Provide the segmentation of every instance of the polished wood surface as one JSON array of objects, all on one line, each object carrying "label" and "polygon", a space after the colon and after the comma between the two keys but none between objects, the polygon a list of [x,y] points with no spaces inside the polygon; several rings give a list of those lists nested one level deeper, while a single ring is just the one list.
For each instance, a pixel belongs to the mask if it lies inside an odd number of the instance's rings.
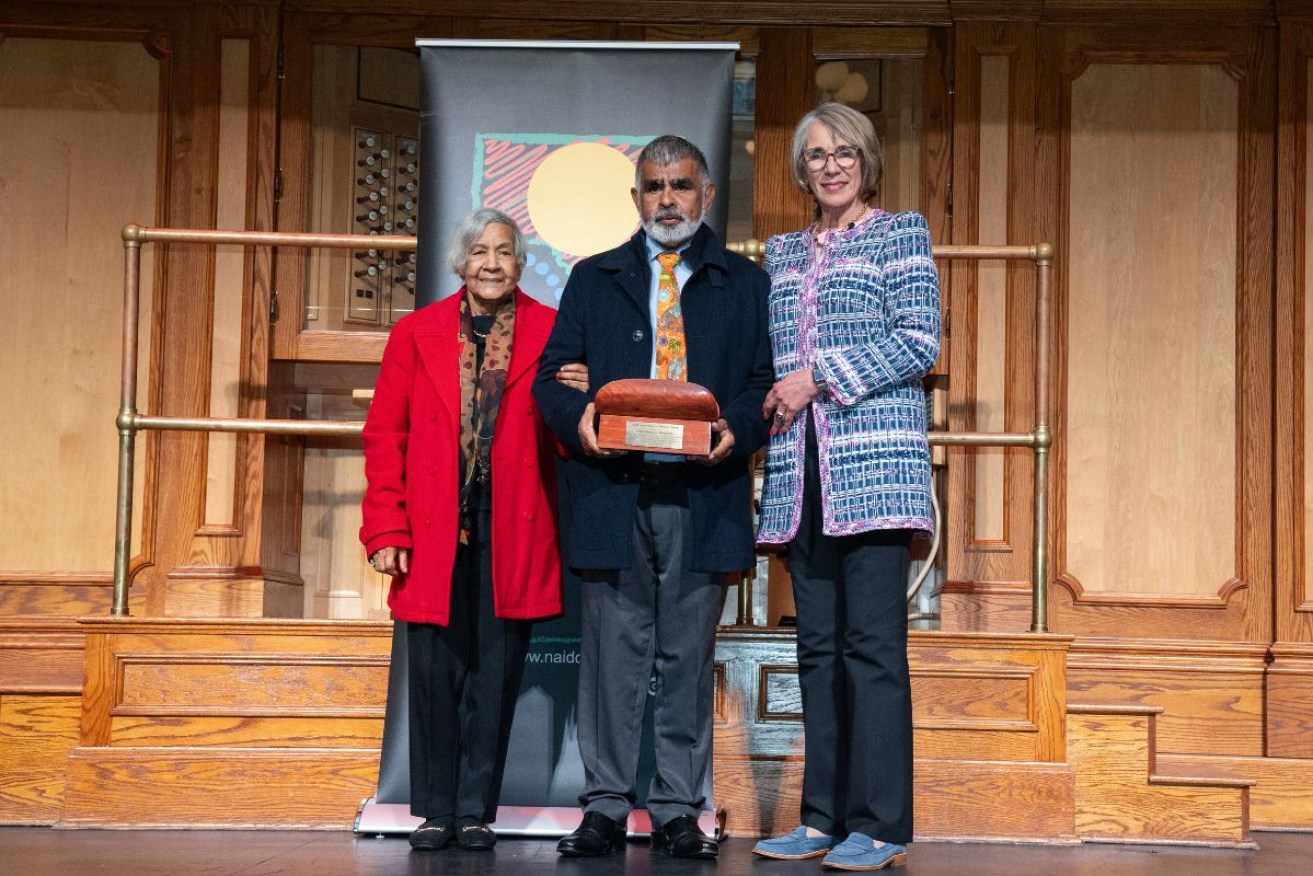
[{"label": "polished wood surface", "polygon": [[59,820],[63,807],[66,765],[69,752],[76,746],[81,708],[84,637],[73,619],[16,620],[0,618],[0,824],[51,824]]},{"label": "polished wood surface", "polygon": [[[1071,82],[1069,240],[1066,312],[1068,325],[1066,398],[1058,405],[1065,412],[1065,563],[1062,571],[1088,591],[1211,596],[1236,574],[1235,554],[1237,453],[1236,344],[1237,81],[1219,64],[1147,64],[1091,62]],[[1182,128],[1199,132],[1187,145],[1174,134]],[[1123,209],[1134,199],[1142,206]]]},{"label": "polished wood surface", "polygon": [[[122,322],[122,250],[114,229],[126,219],[157,220],[158,155],[160,140],[161,61],[140,41],[97,42],[7,37],[0,46],[0,127],[15,132],[0,157],[0,221],[7,232],[0,237],[1,293],[9,327],[0,346],[0,367],[7,376],[4,417],[0,419],[0,516],[7,534],[0,546],[0,590],[32,587],[34,580],[86,585],[110,570],[116,483],[112,421],[116,406],[119,347],[112,328]],[[154,361],[148,332],[152,319],[155,257],[143,261],[145,337],[142,342],[139,376],[145,386]],[[144,445],[136,460],[144,468]]]},{"label": "polished wood surface", "polygon": [[[1215,391],[1235,399],[1235,429],[1230,434],[1234,472],[1210,470],[1197,451],[1155,459],[1160,467],[1195,466],[1208,484],[1235,485],[1225,532],[1198,547],[1191,563],[1208,563],[1234,549],[1234,568],[1228,572],[1195,572],[1191,583],[1174,581],[1176,570],[1161,570],[1149,579],[1136,571],[1134,584],[1115,579],[1087,585],[1068,551],[1068,541],[1086,538],[1069,513],[1084,502],[1097,516],[1098,500],[1068,492],[1080,484],[1098,485],[1088,471],[1099,463],[1074,457],[1077,447],[1068,440],[1072,414],[1061,404],[1054,411],[1053,566],[1075,599],[1075,611],[1053,629],[1084,635],[1220,638],[1267,642],[1271,636],[1272,560],[1270,485],[1272,442],[1271,291],[1272,209],[1274,162],[1267,135],[1274,108],[1274,44],[1264,29],[1221,31],[1188,28],[1056,26],[1040,25],[1040,81],[1062,81],[1062,88],[1038,91],[1039,192],[1056,191],[1056,197],[1038,199],[1042,236],[1052,236],[1069,258],[1056,273],[1058,302],[1055,328],[1062,347],[1086,329],[1073,320],[1078,293],[1071,265],[1076,247],[1090,248],[1101,234],[1112,234],[1121,224],[1093,222],[1093,217],[1074,212],[1078,179],[1071,174],[1082,134],[1074,125],[1080,80],[1101,65],[1122,74],[1155,67],[1208,68],[1219,89],[1237,88],[1232,168],[1224,178],[1236,181],[1234,227],[1224,232],[1227,241],[1234,241],[1234,348],[1223,346],[1233,357],[1234,388],[1196,386],[1194,402],[1182,408],[1173,394],[1162,411],[1172,421],[1213,416],[1207,402]],[[1183,537],[1160,526],[1169,524],[1178,492],[1155,493],[1149,479],[1141,487],[1105,497],[1110,510],[1123,506],[1145,518],[1155,501],[1168,502],[1152,514],[1161,545],[1144,540],[1149,529],[1125,543],[1104,544],[1101,556],[1084,546],[1092,569],[1135,546],[1146,570]],[[1055,398],[1073,400],[1072,386],[1091,386],[1089,373],[1075,374],[1079,360],[1062,355],[1053,376]],[[1180,197],[1212,179],[1220,164],[1200,158],[1199,175],[1183,188]],[[1211,494],[1199,507],[1213,507],[1208,524],[1215,527],[1228,504]],[[1118,466],[1136,465],[1137,452],[1130,446],[1116,456]],[[1181,335],[1205,343],[1200,325]],[[1158,258],[1176,258],[1177,248],[1169,247]],[[1159,270],[1145,262],[1144,277]],[[1175,599],[1176,595],[1198,600],[1194,605]],[[1103,362],[1115,374],[1119,361]],[[1217,202],[1225,209],[1229,195]]]},{"label": "polished wood surface", "polygon": [[[82,625],[87,636],[86,677],[77,747],[69,754],[62,823],[86,825],[183,825],[346,826],[359,801],[374,792],[391,635],[391,623],[241,621],[87,620]],[[203,792],[204,806],[197,806],[196,792]]]},{"label": "polished wood surface", "polygon": [[[715,399],[705,387],[681,381],[645,379],[623,379],[610,382],[598,389],[594,399],[597,413],[597,437],[599,446],[608,449],[660,451],[701,456],[708,454],[712,445],[711,423],[719,417],[720,411]],[[639,439],[639,436],[658,440],[668,437],[670,444],[659,444]]]},{"label": "polished wood surface", "polygon": [[[346,826],[357,801],[372,792],[382,722],[391,623],[257,620],[85,619],[75,626],[65,620],[42,635],[12,632],[0,640],[0,729],[26,757],[0,770],[12,789],[7,817],[85,826],[249,826],[257,803],[262,826]],[[1119,668],[1140,681],[1138,698],[1107,685],[1082,683],[1082,673],[1116,661],[1118,654],[1075,654],[1069,637],[915,632],[911,635],[919,836],[1055,841],[1105,838],[1221,844],[1246,843],[1247,790],[1258,779],[1233,766],[1221,771],[1204,756],[1157,766],[1162,741],[1197,725],[1197,740],[1227,734],[1225,675],[1219,671],[1212,715],[1200,680],[1170,688],[1173,663],[1187,676],[1190,653],[1158,650],[1139,663],[1126,654]],[[717,647],[716,798],[733,833],[754,835],[787,830],[796,819],[801,771],[801,710],[791,632],[725,627]],[[81,635],[86,635],[84,679],[69,668],[41,682],[33,661],[5,663],[6,648],[78,656]],[[1288,783],[1269,781],[1264,814],[1278,824],[1302,811]],[[1200,698],[1192,719],[1164,728],[1164,712]],[[1239,664],[1253,655],[1234,649],[1229,659]],[[75,739],[71,723],[74,703],[81,704]],[[198,809],[192,795],[206,788],[206,805]],[[1065,705],[1072,695],[1088,698],[1079,708]]]},{"label": "polished wood surface", "polygon": [[599,414],[634,415],[658,418],[665,417],[687,420],[715,420],[720,414],[719,407],[711,393],[702,386],[682,381],[643,379],[623,379],[609,382],[598,389],[594,398],[596,410]]},{"label": "polished wood surface", "polygon": [[[1276,282],[1276,358],[1283,366],[1276,370],[1276,468],[1282,475],[1276,479],[1274,500],[1276,520],[1275,639],[1280,643],[1313,643],[1313,581],[1309,534],[1313,529],[1313,478],[1310,474],[1309,436],[1313,421],[1309,414],[1313,383],[1309,378],[1313,314],[1305,299],[1313,288],[1309,247],[1313,234],[1308,215],[1313,204],[1310,167],[1310,134],[1313,128],[1313,22],[1306,20],[1283,28],[1279,64],[1279,114],[1290,122],[1279,127],[1277,134],[1278,160]],[[1283,715],[1282,725],[1291,711],[1283,702],[1290,691],[1287,678],[1277,693],[1276,714]],[[1311,691],[1306,684],[1295,694],[1301,710]],[[1283,726],[1272,728],[1282,738],[1281,749],[1293,741]]]},{"label": "polished wood surface", "polygon": [[[952,240],[956,243],[1019,243],[1041,238],[1035,228],[1035,166],[1036,32],[1033,23],[965,21],[958,28],[954,54],[954,123]],[[1001,262],[940,262],[948,312],[946,335],[950,341],[947,358],[947,426],[954,431],[1023,430],[1034,424],[1034,270]],[[1033,470],[1032,454],[1014,449],[953,447],[947,450],[945,531],[962,534],[945,541],[945,573],[950,582],[967,581],[995,586],[1029,581],[1031,575]]]},{"label": "polished wood surface", "polygon": [[1076,831],[1083,839],[1107,841],[1134,839],[1138,841],[1168,841],[1253,847],[1248,821],[1248,792],[1253,780],[1222,775],[1189,777],[1163,774],[1155,754],[1157,707],[1105,707],[1073,704],[1070,708],[1069,756],[1076,773]]}]

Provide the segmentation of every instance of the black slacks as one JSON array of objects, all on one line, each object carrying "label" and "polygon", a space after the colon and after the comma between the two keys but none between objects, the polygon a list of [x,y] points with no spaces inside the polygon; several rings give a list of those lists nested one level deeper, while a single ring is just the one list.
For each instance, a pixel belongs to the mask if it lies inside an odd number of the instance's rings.
[{"label": "black slacks", "polygon": [[824,535],[817,453],[813,432],[808,430],[803,505],[799,530],[789,549],[797,618],[797,648],[805,734],[805,762],[801,811],[802,824],[835,836],[859,832],[885,842],[908,843],[913,833],[913,769],[911,695],[907,655],[906,583],[909,564],[910,533],[905,530],[886,530],[836,537]]},{"label": "black slacks", "polygon": [[408,623],[410,781],[412,814],[420,817],[487,822],[495,820],[511,725],[530,637],[532,622],[495,618],[491,570],[491,493],[486,486],[471,500],[469,544],[458,546],[452,579],[450,625]]}]

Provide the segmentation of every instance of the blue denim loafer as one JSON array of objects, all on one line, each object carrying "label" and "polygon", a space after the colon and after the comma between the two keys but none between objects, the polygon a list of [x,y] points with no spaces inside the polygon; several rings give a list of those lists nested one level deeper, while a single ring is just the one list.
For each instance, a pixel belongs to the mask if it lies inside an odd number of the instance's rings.
[{"label": "blue denim loafer", "polygon": [[806,859],[824,855],[834,847],[837,838],[826,835],[809,837],[805,826],[801,826],[790,833],[762,840],[757,843],[752,850],[754,854],[768,858],[786,860]]},{"label": "blue denim loafer", "polygon": [[897,844],[887,844],[875,849],[873,839],[863,834],[855,832],[828,853],[821,863],[824,868],[851,871],[870,871],[905,864],[907,859],[907,850],[905,846]]}]

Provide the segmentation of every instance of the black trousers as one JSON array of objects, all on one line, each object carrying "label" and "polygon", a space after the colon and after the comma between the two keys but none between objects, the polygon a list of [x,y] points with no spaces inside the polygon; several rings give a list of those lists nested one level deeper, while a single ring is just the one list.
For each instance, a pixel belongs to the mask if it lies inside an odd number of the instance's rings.
[{"label": "black trousers", "polygon": [[835,537],[824,535],[817,453],[813,435],[808,431],[803,505],[799,531],[789,547],[797,620],[797,648],[805,733],[805,762],[801,811],[802,824],[834,836],[858,831],[883,842],[910,843],[913,832],[913,770],[911,697],[907,653],[906,583],[909,564],[910,531],[890,530]]},{"label": "black trousers", "polygon": [[450,625],[408,623],[410,777],[412,814],[420,817],[487,822],[495,820],[511,725],[530,637],[532,622],[498,619],[494,614],[491,568],[491,494],[485,486],[471,502],[469,545],[459,545],[453,570]]}]

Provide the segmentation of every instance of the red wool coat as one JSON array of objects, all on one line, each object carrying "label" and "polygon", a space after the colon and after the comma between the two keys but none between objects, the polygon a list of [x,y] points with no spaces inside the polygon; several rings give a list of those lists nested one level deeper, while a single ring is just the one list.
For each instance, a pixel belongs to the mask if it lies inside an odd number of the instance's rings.
[{"label": "red wool coat", "polygon": [[[363,435],[367,481],[360,537],[369,555],[386,546],[412,548],[409,575],[392,582],[388,603],[396,619],[445,625],[450,622],[451,579],[458,539],[458,517],[460,408],[458,314],[461,292],[407,315],[395,325],[387,344]],[[556,444],[532,400],[531,385],[555,318],[555,311],[517,290],[512,354],[492,445],[492,567],[495,613],[501,618],[532,619],[559,614],[562,608],[554,460]]]}]

